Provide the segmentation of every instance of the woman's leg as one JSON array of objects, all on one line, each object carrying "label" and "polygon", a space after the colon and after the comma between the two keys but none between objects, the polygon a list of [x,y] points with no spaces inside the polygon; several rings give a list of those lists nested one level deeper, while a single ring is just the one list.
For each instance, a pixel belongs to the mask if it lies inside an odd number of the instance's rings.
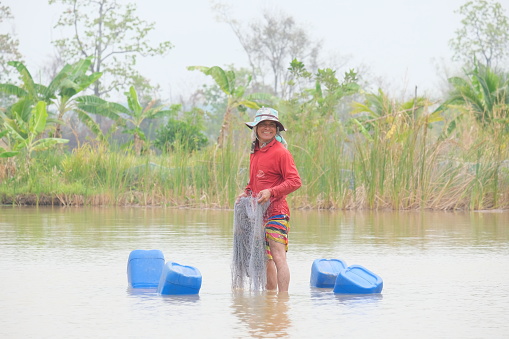
[{"label": "woman's leg", "polygon": [[[277,278],[277,286],[279,292],[288,292],[290,279],[290,271],[287,263],[286,254],[286,245],[269,239],[269,244],[271,253],[274,260],[272,260],[275,265],[276,274]],[[269,281],[268,274],[267,276],[267,282]],[[267,268],[270,266],[268,264]]]},{"label": "woman's leg", "polygon": [[277,272],[276,267],[273,260],[268,260],[267,263],[267,280],[266,289],[269,290],[277,290]]}]

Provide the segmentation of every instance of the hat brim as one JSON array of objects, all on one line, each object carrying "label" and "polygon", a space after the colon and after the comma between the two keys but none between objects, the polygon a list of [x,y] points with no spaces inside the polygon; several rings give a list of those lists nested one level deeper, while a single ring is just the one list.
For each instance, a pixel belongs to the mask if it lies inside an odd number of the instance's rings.
[{"label": "hat brim", "polygon": [[284,128],[283,124],[278,121],[269,119],[265,119],[267,120],[263,120],[256,122],[246,122],[245,124],[251,129],[252,129],[260,123],[260,122],[265,121],[272,121],[276,123],[279,128],[280,131],[286,131],[285,126]]}]

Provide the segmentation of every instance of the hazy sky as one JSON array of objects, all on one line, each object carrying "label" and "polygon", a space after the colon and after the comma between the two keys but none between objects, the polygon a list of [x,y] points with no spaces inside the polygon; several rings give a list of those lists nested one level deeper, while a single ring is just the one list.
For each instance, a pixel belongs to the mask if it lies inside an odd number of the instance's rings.
[{"label": "hazy sky", "polygon": [[[440,85],[440,77],[436,69],[436,64],[451,64],[451,53],[448,42],[460,26],[460,16],[454,12],[468,0],[315,0],[311,1],[297,0],[225,0],[221,2],[233,4],[235,19],[246,22],[261,18],[263,9],[280,10],[294,17],[298,24],[308,28],[310,36],[323,41],[323,53],[325,57],[331,55],[347,61],[341,73],[348,68],[356,67],[361,64],[370,69],[371,73],[386,80],[392,88],[413,93],[414,86],[418,86],[420,94],[430,93]],[[138,4],[139,16],[147,21],[156,23],[156,31],[150,36],[154,43],[166,40],[171,41],[175,47],[164,57],[149,58],[141,62],[140,69],[142,74],[160,84],[164,90],[163,99],[192,91],[205,77],[200,73],[185,70],[188,65],[221,66],[232,64],[239,66],[247,66],[247,59],[238,41],[228,25],[217,22],[208,0],[137,0],[125,1],[119,0],[120,3],[134,2]],[[15,31],[20,41],[20,50],[25,55],[28,68],[33,73],[47,63],[53,53],[52,40],[60,37],[61,33],[53,27],[59,16],[60,7],[48,5],[47,0],[0,0],[10,7],[14,16]],[[509,0],[499,0],[508,15]]]}]

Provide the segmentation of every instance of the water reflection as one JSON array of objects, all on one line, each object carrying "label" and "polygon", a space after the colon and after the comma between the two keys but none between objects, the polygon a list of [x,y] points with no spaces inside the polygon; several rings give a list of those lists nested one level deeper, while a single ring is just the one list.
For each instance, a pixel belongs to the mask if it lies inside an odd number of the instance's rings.
[{"label": "water reflection", "polygon": [[[6,235],[8,240],[15,241],[19,244],[37,242],[56,247],[66,246],[100,247],[107,243],[116,244],[136,240],[141,236],[149,237],[170,236],[176,238],[184,238],[190,233],[198,235],[217,236],[229,242],[232,230],[233,212],[217,210],[186,210],[155,208],[103,208],[99,207],[77,208],[44,207],[34,208],[14,208],[0,207],[0,232]],[[292,244],[318,245],[325,248],[337,246],[338,241],[379,245],[403,246],[417,244],[422,246],[428,243],[448,242],[457,246],[470,245],[481,246],[506,245],[509,238],[509,212],[439,212],[417,211],[364,212],[340,211],[307,211],[295,210],[292,217]]]},{"label": "water reflection", "polygon": [[379,293],[374,293],[376,294],[334,294],[334,298],[341,303],[347,304],[348,305],[371,304],[378,302],[383,299],[383,295]]},{"label": "water reflection", "polygon": [[141,299],[150,299],[161,298],[164,302],[178,304],[189,304],[196,303],[200,298],[199,294],[179,295],[162,295],[157,292],[157,288],[134,288],[128,287],[127,292],[130,296],[134,297],[138,297]]},{"label": "water reflection", "polygon": [[509,213],[498,211],[471,212],[467,211],[451,212],[411,211],[366,211],[361,213],[353,211],[330,212],[326,211],[309,212],[296,210],[292,216],[292,244],[316,244],[325,249],[331,249],[337,246],[338,242],[348,242],[354,244],[366,244],[396,247],[417,246],[424,248],[428,244],[436,244],[441,243],[447,246],[463,246],[468,245],[481,246],[491,246],[496,245],[505,247],[509,238]]},{"label": "water reflection", "polygon": [[157,296],[161,297],[164,302],[170,304],[180,304],[184,305],[189,304],[194,304],[200,301],[200,297],[197,293],[193,295],[159,295]]},{"label": "water reflection", "polygon": [[234,291],[232,295],[232,310],[234,315],[238,318],[240,322],[247,325],[249,334],[254,338],[279,337],[286,337],[289,335],[288,330],[292,325],[288,314],[289,294],[270,291],[256,293],[245,291]]},{"label": "water reflection", "polygon": [[127,293],[132,296],[152,296],[157,294],[157,288],[136,288],[128,287],[127,289]]},{"label": "water reflection", "polygon": [[327,303],[333,301],[339,302],[341,304],[350,305],[348,306],[355,305],[368,304],[375,303],[383,299],[383,293],[363,294],[346,294],[334,293],[332,288],[322,288],[310,287],[311,298],[315,304]]}]

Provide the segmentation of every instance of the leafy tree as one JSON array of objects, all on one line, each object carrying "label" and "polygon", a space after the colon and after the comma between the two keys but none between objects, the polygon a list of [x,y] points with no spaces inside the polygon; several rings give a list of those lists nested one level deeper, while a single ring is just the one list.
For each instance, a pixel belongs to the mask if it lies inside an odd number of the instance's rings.
[{"label": "leafy tree", "polygon": [[[19,40],[11,33],[2,33],[0,36],[0,82],[10,81],[10,77],[11,69],[7,65],[8,61],[18,60],[19,61],[23,58],[19,50]],[[0,25],[8,20],[13,19],[9,6],[2,6],[0,1]]]},{"label": "leafy tree", "polygon": [[470,65],[474,64],[475,60],[479,60],[489,68],[495,67],[499,63],[503,61],[504,57],[509,56],[509,19],[505,14],[501,4],[495,1],[477,0],[469,1],[459,8],[457,12],[463,16],[462,22],[462,27],[456,31],[456,36],[448,42],[454,53],[453,60],[463,61]]},{"label": "leafy tree", "polygon": [[311,38],[306,29],[297,25],[294,18],[282,12],[264,11],[262,21],[254,21],[250,23],[248,29],[244,28],[229,12],[228,8],[223,5],[216,5],[215,10],[220,13],[220,19],[230,25],[246,53],[252,70],[255,85],[263,81],[265,73],[271,74],[273,94],[285,98],[291,95],[290,88],[288,84],[292,79],[292,75],[287,66],[293,59],[299,59],[311,66],[313,70],[317,70],[317,61],[321,47],[321,41]]},{"label": "leafy tree", "polygon": [[[344,77],[340,82],[336,74],[336,71],[330,68],[318,69],[314,75],[307,70],[303,62],[294,59],[290,64],[289,70],[294,79],[289,85],[299,87],[295,92],[296,94],[289,100],[285,102],[285,105],[294,106],[283,109],[289,113],[289,117],[301,121],[305,119],[307,123],[298,125],[304,125],[308,128],[315,128],[319,125],[318,121],[325,121],[329,122],[335,118],[339,110],[339,106],[345,97],[355,94],[361,89],[357,82],[357,73],[352,70],[345,72]],[[310,82],[313,86],[307,87]]]},{"label": "leafy tree", "polygon": [[169,41],[162,42],[156,47],[149,45],[148,34],[155,29],[155,24],[146,22],[136,16],[136,4],[130,3],[123,7],[115,0],[49,0],[50,4],[60,3],[67,6],[55,27],[70,28],[74,31],[72,37],[60,39],[53,42],[64,60],[76,60],[76,58],[86,58],[93,56],[93,62],[90,67],[92,73],[103,73],[107,76],[94,84],[94,95],[101,97],[126,85],[136,85],[140,88],[151,86],[145,81],[141,81],[141,76],[135,68],[138,56],[150,56],[163,55],[173,47]]},{"label": "leafy tree", "polygon": [[197,150],[199,150],[206,145],[208,141],[206,136],[201,131],[202,126],[200,120],[195,118],[203,113],[199,109],[195,108],[192,112],[186,112],[183,120],[178,120],[174,118],[170,118],[167,124],[159,129],[158,130],[156,139],[154,143],[154,146],[163,151],[167,152],[175,149],[175,147],[181,147],[190,152]]},{"label": "leafy tree", "polygon": [[235,72],[230,70],[226,71],[218,66],[209,67],[201,66],[190,66],[187,70],[198,70],[212,77],[216,83],[227,96],[227,101],[226,110],[223,117],[223,121],[218,138],[218,147],[222,147],[226,141],[229,133],[233,112],[237,110],[245,110],[246,107],[257,109],[259,108],[258,102],[253,101],[261,97],[264,95],[245,95],[246,89],[249,83],[245,86],[237,86]]}]

